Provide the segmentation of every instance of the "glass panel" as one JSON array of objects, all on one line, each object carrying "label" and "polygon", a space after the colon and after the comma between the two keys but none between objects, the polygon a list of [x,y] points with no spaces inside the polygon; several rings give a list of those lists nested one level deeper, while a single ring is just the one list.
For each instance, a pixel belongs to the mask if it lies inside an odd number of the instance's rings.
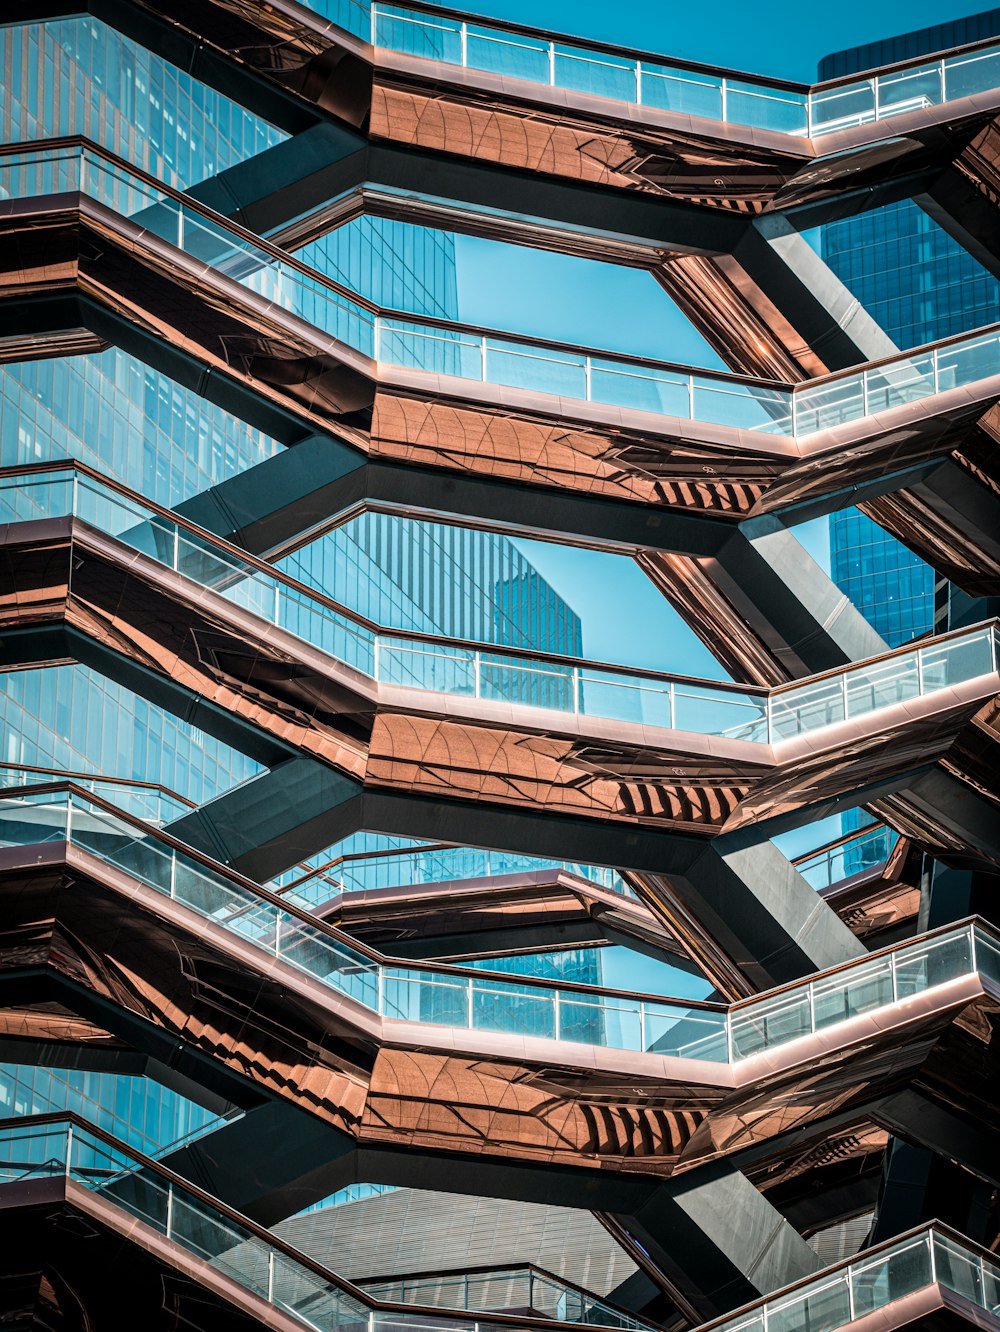
[{"label": "glass panel", "polygon": [[533,987],[472,980],[472,1027],[480,1030],[515,1033],[535,1037],[555,1039],[557,1034],[556,1023],[556,997],[553,992]]},{"label": "glass panel", "polygon": [[920,693],[916,653],[909,653],[879,662],[861,671],[851,671],[846,676],[847,716],[853,717],[917,697]]},{"label": "glass panel", "polygon": [[813,982],[814,1026],[818,1030],[874,1008],[886,1005],[893,1001],[891,966],[889,958],[885,957],[847,968],[831,977]]},{"label": "glass panel", "polygon": [[952,57],[945,62],[945,85],[944,92],[947,100],[956,100],[966,96],[1000,87],[1000,49],[994,47]]},{"label": "glass panel", "polygon": [[420,1022],[466,1027],[470,1025],[470,984],[466,978],[447,979],[427,973],[387,967],[383,969],[383,989],[382,1012],[387,1017]]},{"label": "glass panel", "polygon": [[984,1297],[983,1269],[978,1258],[946,1236],[935,1233],[933,1240],[935,1269],[938,1282],[973,1303],[982,1306]]},{"label": "glass panel", "polygon": [[629,102],[637,102],[637,78],[635,62],[626,59],[556,44],[554,55],[555,83],[560,87]]},{"label": "glass panel", "polygon": [[545,84],[550,82],[549,49],[548,43],[537,39],[470,24],[467,28],[467,66],[480,70],[507,75]]},{"label": "glass panel", "polygon": [[923,692],[944,688],[995,671],[995,632],[991,629],[986,629],[955,639],[920,649],[923,680]]},{"label": "glass panel", "polygon": [[930,1240],[926,1234],[882,1254],[869,1262],[860,1262],[852,1268],[852,1282],[854,1294],[855,1317],[859,1318],[872,1313],[889,1303],[931,1284]]},{"label": "glass panel", "polygon": [[875,119],[875,93],[873,80],[867,80],[860,83],[844,85],[814,92],[811,97],[813,136],[869,122]]},{"label": "glass panel", "polygon": [[780,133],[804,135],[807,130],[806,96],[802,94],[727,79],[726,93],[727,121]]},{"label": "glass panel", "polygon": [[590,400],[606,404],[691,420],[692,393],[688,376],[676,371],[659,371],[654,368],[591,357],[590,382]]},{"label": "glass panel", "polygon": [[897,992],[901,998],[921,992],[972,971],[971,931],[964,929],[957,934],[948,934],[908,948],[898,954],[896,964]]},{"label": "glass panel", "polygon": [[772,999],[760,1001],[733,1010],[730,1018],[732,1047],[734,1058],[744,1058],[769,1046],[785,1042],[809,1033],[812,1029],[812,1024],[808,989],[783,992]]},{"label": "glass panel", "polygon": [[681,114],[717,120],[722,119],[722,102],[721,81],[713,76],[696,71],[673,70],[667,67],[642,63],[642,103],[648,106]]},{"label": "glass panel", "polygon": [[936,354],[940,390],[972,384],[1000,373],[1000,335],[994,334],[959,343],[954,343],[940,349]]},{"label": "glass panel", "polygon": [[407,54],[458,64],[462,63],[460,27],[454,20],[427,16],[398,8],[379,4],[377,9],[373,39],[375,45]]},{"label": "glass panel", "polygon": [[942,101],[941,68],[937,62],[884,74],[878,78],[878,101],[880,118],[926,108]]},{"label": "glass panel", "polygon": [[845,1273],[815,1288],[810,1288],[786,1300],[768,1305],[768,1332],[828,1332],[851,1322],[850,1293],[848,1277]]},{"label": "glass panel", "polygon": [[774,739],[792,737],[804,731],[845,720],[845,677],[839,675],[820,680],[814,684],[781,691],[771,696],[771,728]]},{"label": "glass panel", "polygon": [[495,384],[586,400],[588,396],[586,358],[582,355],[537,347],[527,344],[507,343],[487,338],[485,380]]}]

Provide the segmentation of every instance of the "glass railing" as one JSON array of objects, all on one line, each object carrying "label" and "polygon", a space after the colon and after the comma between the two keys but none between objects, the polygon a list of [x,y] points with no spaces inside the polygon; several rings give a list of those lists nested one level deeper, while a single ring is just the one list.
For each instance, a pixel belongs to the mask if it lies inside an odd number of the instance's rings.
[{"label": "glass railing", "polygon": [[[850,1325],[930,1286],[939,1286],[994,1316],[1000,1314],[1000,1268],[994,1255],[970,1245],[965,1239],[933,1223],[926,1227],[871,1250],[721,1320],[705,1325],[703,1332],[830,1332]],[[884,1317],[871,1325],[888,1327],[892,1324]]]},{"label": "glass railing", "polygon": [[1000,329],[971,334],[856,372],[809,381],[801,386],[754,381],[643,359],[631,359],[554,344],[531,342],[455,324],[384,314],[271,246],[266,248],[222,218],[137,175],[122,162],[76,147],[34,150],[0,155],[0,196],[22,197],[80,190],[143,226],[146,230],[265,298],[271,304],[382,364],[584,402],[788,437],[803,437],[956,388],[970,386],[1000,374]]},{"label": "glass railing", "polygon": [[484,23],[478,19],[373,2],[371,9],[371,42],[389,50],[570,91],[587,93],[654,109],[798,136],[816,137],[989,91],[1000,85],[1000,45],[973,49],[865,78],[810,89],[692,66],[682,66],[608,47],[590,46],[525,28]]},{"label": "glass railing", "polygon": [[338,894],[357,893],[380,889],[399,888],[551,870],[562,870],[624,896],[635,897],[633,892],[612,868],[567,861],[551,861],[513,853],[470,847],[444,847],[432,846],[353,856],[316,869],[310,874],[294,871],[267,885],[310,911]]},{"label": "glass railing", "polygon": [[509,981],[489,973],[464,974],[453,969],[396,965],[352,944],[337,931],[209,861],[195,857],[150,830],[129,821],[81,793],[32,793],[0,799],[0,846],[36,845],[63,840],[249,942],[383,1016],[405,1021],[456,1026],[487,1032],[504,1032],[617,1048],[678,1054],[695,1041],[701,1058],[725,1058],[725,1010],[684,1002],[659,1002],[595,990]]},{"label": "glass railing", "polygon": [[23,469],[0,476],[0,523],[72,515],[372,678],[380,684],[549,709],[554,711],[762,743],[787,739],[997,672],[997,629],[990,623],[769,692],[588,663],[513,655],[490,648],[382,632],[293,579],[273,573],[226,544],[75,467]]},{"label": "glass railing", "polygon": [[393,1019],[718,1062],[734,1062],[937,987],[962,976],[978,974],[1000,988],[1000,943],[991,929],[970,921],[856,960],[832,971],[726,1008],[711,1005],[653,1000],[589,987],[509,981],[493,974],[464,972],[459,968],[402,966],[353,945],[337,931],[208,860],[193,856],[161,836],[72,790],[61,794],[32,793],[0,799],[0,846],[33,846],[59,840],[90,854],[377,1013]]},{"label": "glass railing", "polygon": [[156,827],[161,827],[189,813],[196,805],[173,793],[144,782],[135,782],[71,772],[54,773],[37,767],[0,764],[0,794],[5,789],[19,789],[27,786],[60,783],[70,780],[84,790],[102,797],[122,810]]},{"label": "glass railing", "polygon": [[884,824],[859,831],[849,839],[819,850],[808,856],[794,860],[795,867],[815,890],[821,890],[832,886],[854,875],[885,863],[899,839],[898,833]]},{"label": "glass railing", "polygon": [[434,1274],[360,1283],[368,1294],[382,1301],[472,1312],[518,1312],[561,1322],[608,1328],[638,1330],[646,1325],[578,1288],[570,1286],[551,1275],[530,1267],[518,1267],[456,1273]]}]

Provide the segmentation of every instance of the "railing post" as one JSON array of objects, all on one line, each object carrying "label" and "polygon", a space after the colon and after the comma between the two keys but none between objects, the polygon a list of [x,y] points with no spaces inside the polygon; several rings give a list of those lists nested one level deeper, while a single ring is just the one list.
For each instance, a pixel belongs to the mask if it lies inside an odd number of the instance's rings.
[{"label": "railing post", "polygon": [[923,696],[924,690],[923,652],[923,650],[918,648],[916,653],[917,665],[918,696]]},{"label": "railing post", "polygon": [[372,46],[376,46],[377,12],[377,4],[373,1],[370,10],[370,42]]},{"label": "railing post", "polygon": [[554,1040],[561,1040],[561,1017],[560,994],[557,989],[554,993]]},{"label": "railing post", "polygon": [[978,973],[977,947],[976,944],[976,932],[974,924],[968,927],[970,938],[970,952],[971,970],[973,974]]},{"label": "railing post", "polygon": [[281,922],[282,914],[280,910],[276,913],[275,926],[275,932],[274,951],[276,959],[280,957],[280,944]]},{"label": "railing post", "polygon": [[579,715],[580,711],[581,698],[580,681],[580,668],[574,666],[572,669],[572,682],[573,710],[574,714]]},{"label": "railing post", "polygon": [[940,370],[938,349],[934,349],[932,353],[932,374],[933,392],[935,396],[940,393]]},{"label": "railing post", "polygon": [[170,901],[176,900],[176,868],[177,860],[176,853],[171,852],[170,861],[169,890]]},{"label": "railing post", "polygon": [[376,974],[377,995],[376,1004],[376,1010],[378,1014],[384,1016],[384,969],[382,965],[378,963]]},{"label": "railing post", "polygon": [[792,436],[797,438],[798,430],[798,396],[793,390],[791,393],[791,416]]},{"label": "railing post", "polygon": [[280,623],[279,619],[280,613],[280,584],[275,583],[274,590],[274,597],[273,620],[275,627],[279,627]]},{"label": "railing post", "polygon": [[848,678],[846,670],[841,677],[841,690],[843,714],[843,719],[848,720]]},{"label": "railing post", "polygon": [[812,138],[814,126],[813,119],[813,110],[812,95],[807,92],[805,101],[806,121],[806,127],[807,137]]},{"label": "railing post", "polygon": [[487,377],[487,338],[484,334],[481,339],[481,380],[483,383],[488,382]]},{"label": "railing post", "polygon": [[585,358],[585,387],[586,393],[585,400],[589,402],[592,401],[592,365],[591,358],[588,354]]},{"label": "railing post", "polygon": [[466,21],[462,21],[460,27],[461,66],[467,67],[468,59],[468,26]]},{"label": "railing post", "polygon": [[676,683],[671,680],[668,686],[668,723],[669,729],[676,729]]},{"label": "railing post", "polygon": [[869,414],[869,393],[868,372],[862,372],[861,378],[863,418],[867,418]]},{"label": "railing post", "polygon": [[727,81],[724,76],[720,81],[721,105],[721,120],[724,122],[728,120],[728,94]]},{"label": "railing post", "polygon": [[807,992],[810,1022],[810,1033],[815,1033],[816,1029],[815,996],[813,985],[810,982],[807,987]]},{"label": "railing post", "polygon": [[267,1293],[267,1299],[268,1303],[274,1304],[274,1249],[268,1249]]},{"label": "railing post", "polygon": [[179,572],[179,528],[175,523],[173,533],[173,561],[172,566],[175,571]]},{"label": "railing post", "polygon": [[379,639],[376,635],[373,640],[373,677],[377,682],[379,678],[380,658],[380,654],[379,650],[380,644]]},{"label": "railing post", "polygon": [[184,244],[184,213],[183,206],[178,203],[178,211],[177,215],[178,219],[177,236],[177,248],[183,250]]},{"label": "railing post", "polygon": [[773,698],[769,693],[765,702],[766,740],[768,744],[773,743],[773,733],[774,729],[773,724]]},{"label": "railing post", "polygon": [[373,332],[374,330],[374,340],[373,355],[376,362],[381,361],[382,324],[382,320],[380,316],[376,315],[374,319]]},{"label": "railing post", "polygon": [[889,954],[890,970],[891,1000],[895,1004],[898,1000],[898,983],[896,961],[896,954],[893,952]]},{"label": "railing post", "polygon": [[167,1192],[165,1228],[165,1234],[168,1240],[171,1236],[173,1217],[173,1185],[168,1183]]},{"label": "railing post", "polygon": [[943,57],[939,62],[940,82],[940,91],[941,103],[945,103],[948,99],[947,95],[946,82],[947,65]]},{"label": "railing post", "polygon": [[636,85],[636,104],[642,104],[642,68],[641,61],[637,60],[635,65]]},{"label": "railing post", "polygon": [[639,1043],[640,1051],[646,1051],[646,1017],[645,1002],[640,1000],[639,1007]]},{"label": "railing post", "polygon": [[689,419],[693,421],[695,418],[695,392],[694,379],[693,375],[688,375],[688,399]]},{"label": "railing post", "polygon": [[72,1154],[73,1148],[73,1125],[71,1122],[67,1124],[66,1145],[65,1175],[67,1179],[71,1177]]},{"label": "railing post", "polygon": [[549,86],[555,86],[555,46],[554,41],[549,41],[548,46],[549,78]]},{"label": "railing post", "polygon": [[928,1241],[930,1252],[930,1257],[931,1279],[932,1284],[937,1284],[937,1274],[935,1250],[933,1230],[928,1230]]},{"label": "railing post", "polygon": [[481,651],[477,649],[473,653],[474,676],[474,697],[479,700],[482,696],[481,668],[482,656]]},{"label": "railing post", "polygon": [[471,976],[467,979],[467,1025],[469,1029],[473,1029],[473,980]]},{"label": "railing post", "polygon": [[731,1066],[735,1061],[735,1051],[733,1033],[732,1015],[730,1010],[725,1013],[726,1041],[727,1061]]},{"label": "railing post", "polygon": [[874,118],[876,122],[879,120],[881,111],[880,102],[880,83],[878,77],[872,78],[874,105]]},{"label": "railing post", "polygon": [[849,1321],[853,1324],[856,1319],[856,1307],[853,1274],[853,1268],[849,1266],[846,1272],[846,1277],[848,1293],[849,1313]]}]

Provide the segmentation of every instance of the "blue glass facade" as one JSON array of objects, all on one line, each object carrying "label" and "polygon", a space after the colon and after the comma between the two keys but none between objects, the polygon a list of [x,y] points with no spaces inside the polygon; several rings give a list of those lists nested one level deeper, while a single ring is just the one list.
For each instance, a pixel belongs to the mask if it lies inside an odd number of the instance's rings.
[{"label": "blue glass facade", "polygon": [[[823,259],[901,350],[920,345],[1000,320],[1000,284],[916,203],[907,199],[821,228],[818,242]],[[830,518],[831,575],[891,647],[932,631],[934,619],[934,576],[931,568],[858,510],[846,510]],[[1000,9],[827,56],[820,64],[819,78],[834,78],[993,36],[1000,31]]]}]

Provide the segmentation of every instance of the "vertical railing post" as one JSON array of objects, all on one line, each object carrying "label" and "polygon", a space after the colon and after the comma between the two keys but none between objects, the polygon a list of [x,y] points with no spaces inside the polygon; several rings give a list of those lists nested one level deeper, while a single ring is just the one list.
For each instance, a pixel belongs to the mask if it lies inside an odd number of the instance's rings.
[{"label": "vertical railing post", "polygon": [[273,619],[275,627],[280,627],[280,584],[275,583],[274,588],[274,596]]},{"label": "vertical railing post", "polygon": [[724,76],[720,82],[721,104],[721,120],[724,122],[728,120],[728,94],[727,81]]},{"label": "vertical railing post", "polygon": [[642,104],[642,68],[641,61],[637,60],[635,67],[636,89],[636,104]]},{"label": "vertical railing post", "polygon": [[572,682],[573,710],[574,714],[579,715],[581,706],[580,671],[580,667],[572,667]]},{"label": "vertical railing post", "polygon": [[173,1219],[173,1195],[174,1193],[172,1184],[168,1184],[167,1191],[165,1227],[165,1234],[168,1239],[171,1238]]},{"label": "vertical railing post", "polygon": [[940,367],[938,349],[935,349],[932,353],[932,374],[933,392],[935,396],[940,393]]},{"label": "vertical railing post", "polygon": [[375,361],[379,362],[381,358],[382,328],[382,320],[380,316],[376,315],[374,319],[373,329],[374,335],[373,356]]},{"label": "vertical railing post", "polygon": [[669,729],[677,729],[676,724],[676,682],[670,680],[668,687],[668,721]]},{"label": "vertical railing post", "polygon": [[268,1253],[267,1292],[267,1299],[268,1303],[274,1304],[274,1250],[269,1248]]},{"label": "vertical railing post", "polygon": [[460,27],[461,66],[467,67],[468,61],[468,25],[466,21],[462,21]]},{"label": "vertical railing post", "polygon": [[554,1040],[561,1040],[561,1008],[560,995],[559,991],[554,991]]},{"label": "vertical railing post", "polygon": [[276,958],[280,957],[280,945],[281,923],[282,914],[280,910],[276,913],[275,926],[275,931],[274,952]]},{"label": "vertical railing post", "polygon": [[482,696],[482,672],[481,670],[482,658],[481,650],[476,649],[473,655],[474,677],[474,697],[479,700]]},{"label": "vertical railing post", "polygon": [[895,1004],[898,1000],[898,982],[896,960],[896,952],[889,953],[890,973],[891,1001]]},{"label": "vertical railing post", "polygon": [[177,860],[176,853],[171,850],[170,861],[169,890],[170,901],[176,900],[176,868]]},{"label": "vertical railing post", "polygon": [[372,46],[376,46],[377,16],[377,5],[373,0],[370,11],[370,42]]},{"label": "vertical railing post", "polygon": [[847,1286],[849,1310],[849,1321],[852,1325],[856,1319],[856,1309],[854,1285],[853,1274],[853,1268],[849,1266],[845,1274]]},{"label": "vertical railing post", "polygon": [[815,995],[812,983],[807,984],[807,995],[809,1012],[810,1030],[810,1034],[815,1033],[816,1029]]},{"label": "vertical railing post", "polygon": [[807,137],[811,138],[813,135],[813,108],[812,95],[808,92],[805,99],[806,127]]},{"label": "vertical railing post", "polygon": [[948,101],[946,85],[947,67],[945,59],[941,58],[939,65],[940,89],[940,98],[942,104]]},{"label": "vertical railing post", "polygon": [[793,390],[791,393],[791,416],[792,436],[797,438],[798,430],[798,394]]},{"label": "vertical railing post", "polygon": [[66,1150],[65,1175],[67,1179],[71,1177],[73,1144],[73,1125],[71,1122],[67,1124],[66,1141]]},{"label": "vertical railing post", "polygon": [[881,112],[880,99],[880,80],[876,77],[872,79],[874,104],[874,118],[876,122],[879,120]]},{"label": "vertical railing post", "polygon": [[384,967],[379,963],[376,968],[376,985],[377,989],[376,1004],[376,1010],[379,1015],[384,1015],[385,990],[384,983]]},{"label": "vertical railing post", "polygon": [[467,980],[467,1025],[469,1029],[473,1029],[473,980],[471,976]]},{"label": "vertical railing post", "polygon": [[846,671],[841,674],[841,691],[843,714],[844,721],[848,719],[848,675]]},{"label": "vertical railing post", "polygon": [[735,1061],[735,1052],[733,1030],[732,1011],[728,1010],[725,1015],[726,1041],[727,1061],[731,1066]]},{"label": "vertical railing post", "polygon": [[931,1279],[932,1284],[937,1284],[937,1270],[933,1230],[929,1229],[927,1235],[930,1252],[930,1257]]},{"label": "vertical railing post", "polygon": [[179,528],[175,523],[173,531],[173,547],[172,568],[179,573]]},{"label": "vertical railing post", "polygon": [[481,379],[483,383],[488,382],[487,375],[487,338],[484,334],[481,338]]},{"label": "vertical railing post", "polygon": [[861,378],[862,398],[862,405],[863,417],[867,418],[869,414],[869,385],[867,372],[862,372]]},{"label": "vertical railing post", "polygon": [[177,234],[177,248],[183,250],[184,246],[184,213],[183,206],[178,203],[178,211],[177,215],[178,219]]},{"label": "vertical railing post", "polygon": [[549,86],[555,86],[555,46],[554,41],[549,41],[548,46],[549,78]]},{"label": "vertical railing post", "polygon": [[693,375],[688,375],[688,405],[689,419],[693,421],[695,418],[695,388]]},{"label": "vertical railing post", "polygon": [[646,1007],[644,1001],[639,1001],[639,1045],[640,1051],[646,1051]]},{"label": "vertical railing post", "polygon": [[916,654],[917,664],[917,672],[918,696],[923,696],[924,689],[923,651],[919,647]]},{"label": "vertical railing post", "polygon": [[971,970],[973,974],[978,973],[978,966],[976,936],[975,925],[968,925],[970,940],[970,952]]},{"label": "vertical railing post", "polygon": [[588,354],[585,358],[585,400],[589,402],[592,401],[592,363],[591,358]]}]

